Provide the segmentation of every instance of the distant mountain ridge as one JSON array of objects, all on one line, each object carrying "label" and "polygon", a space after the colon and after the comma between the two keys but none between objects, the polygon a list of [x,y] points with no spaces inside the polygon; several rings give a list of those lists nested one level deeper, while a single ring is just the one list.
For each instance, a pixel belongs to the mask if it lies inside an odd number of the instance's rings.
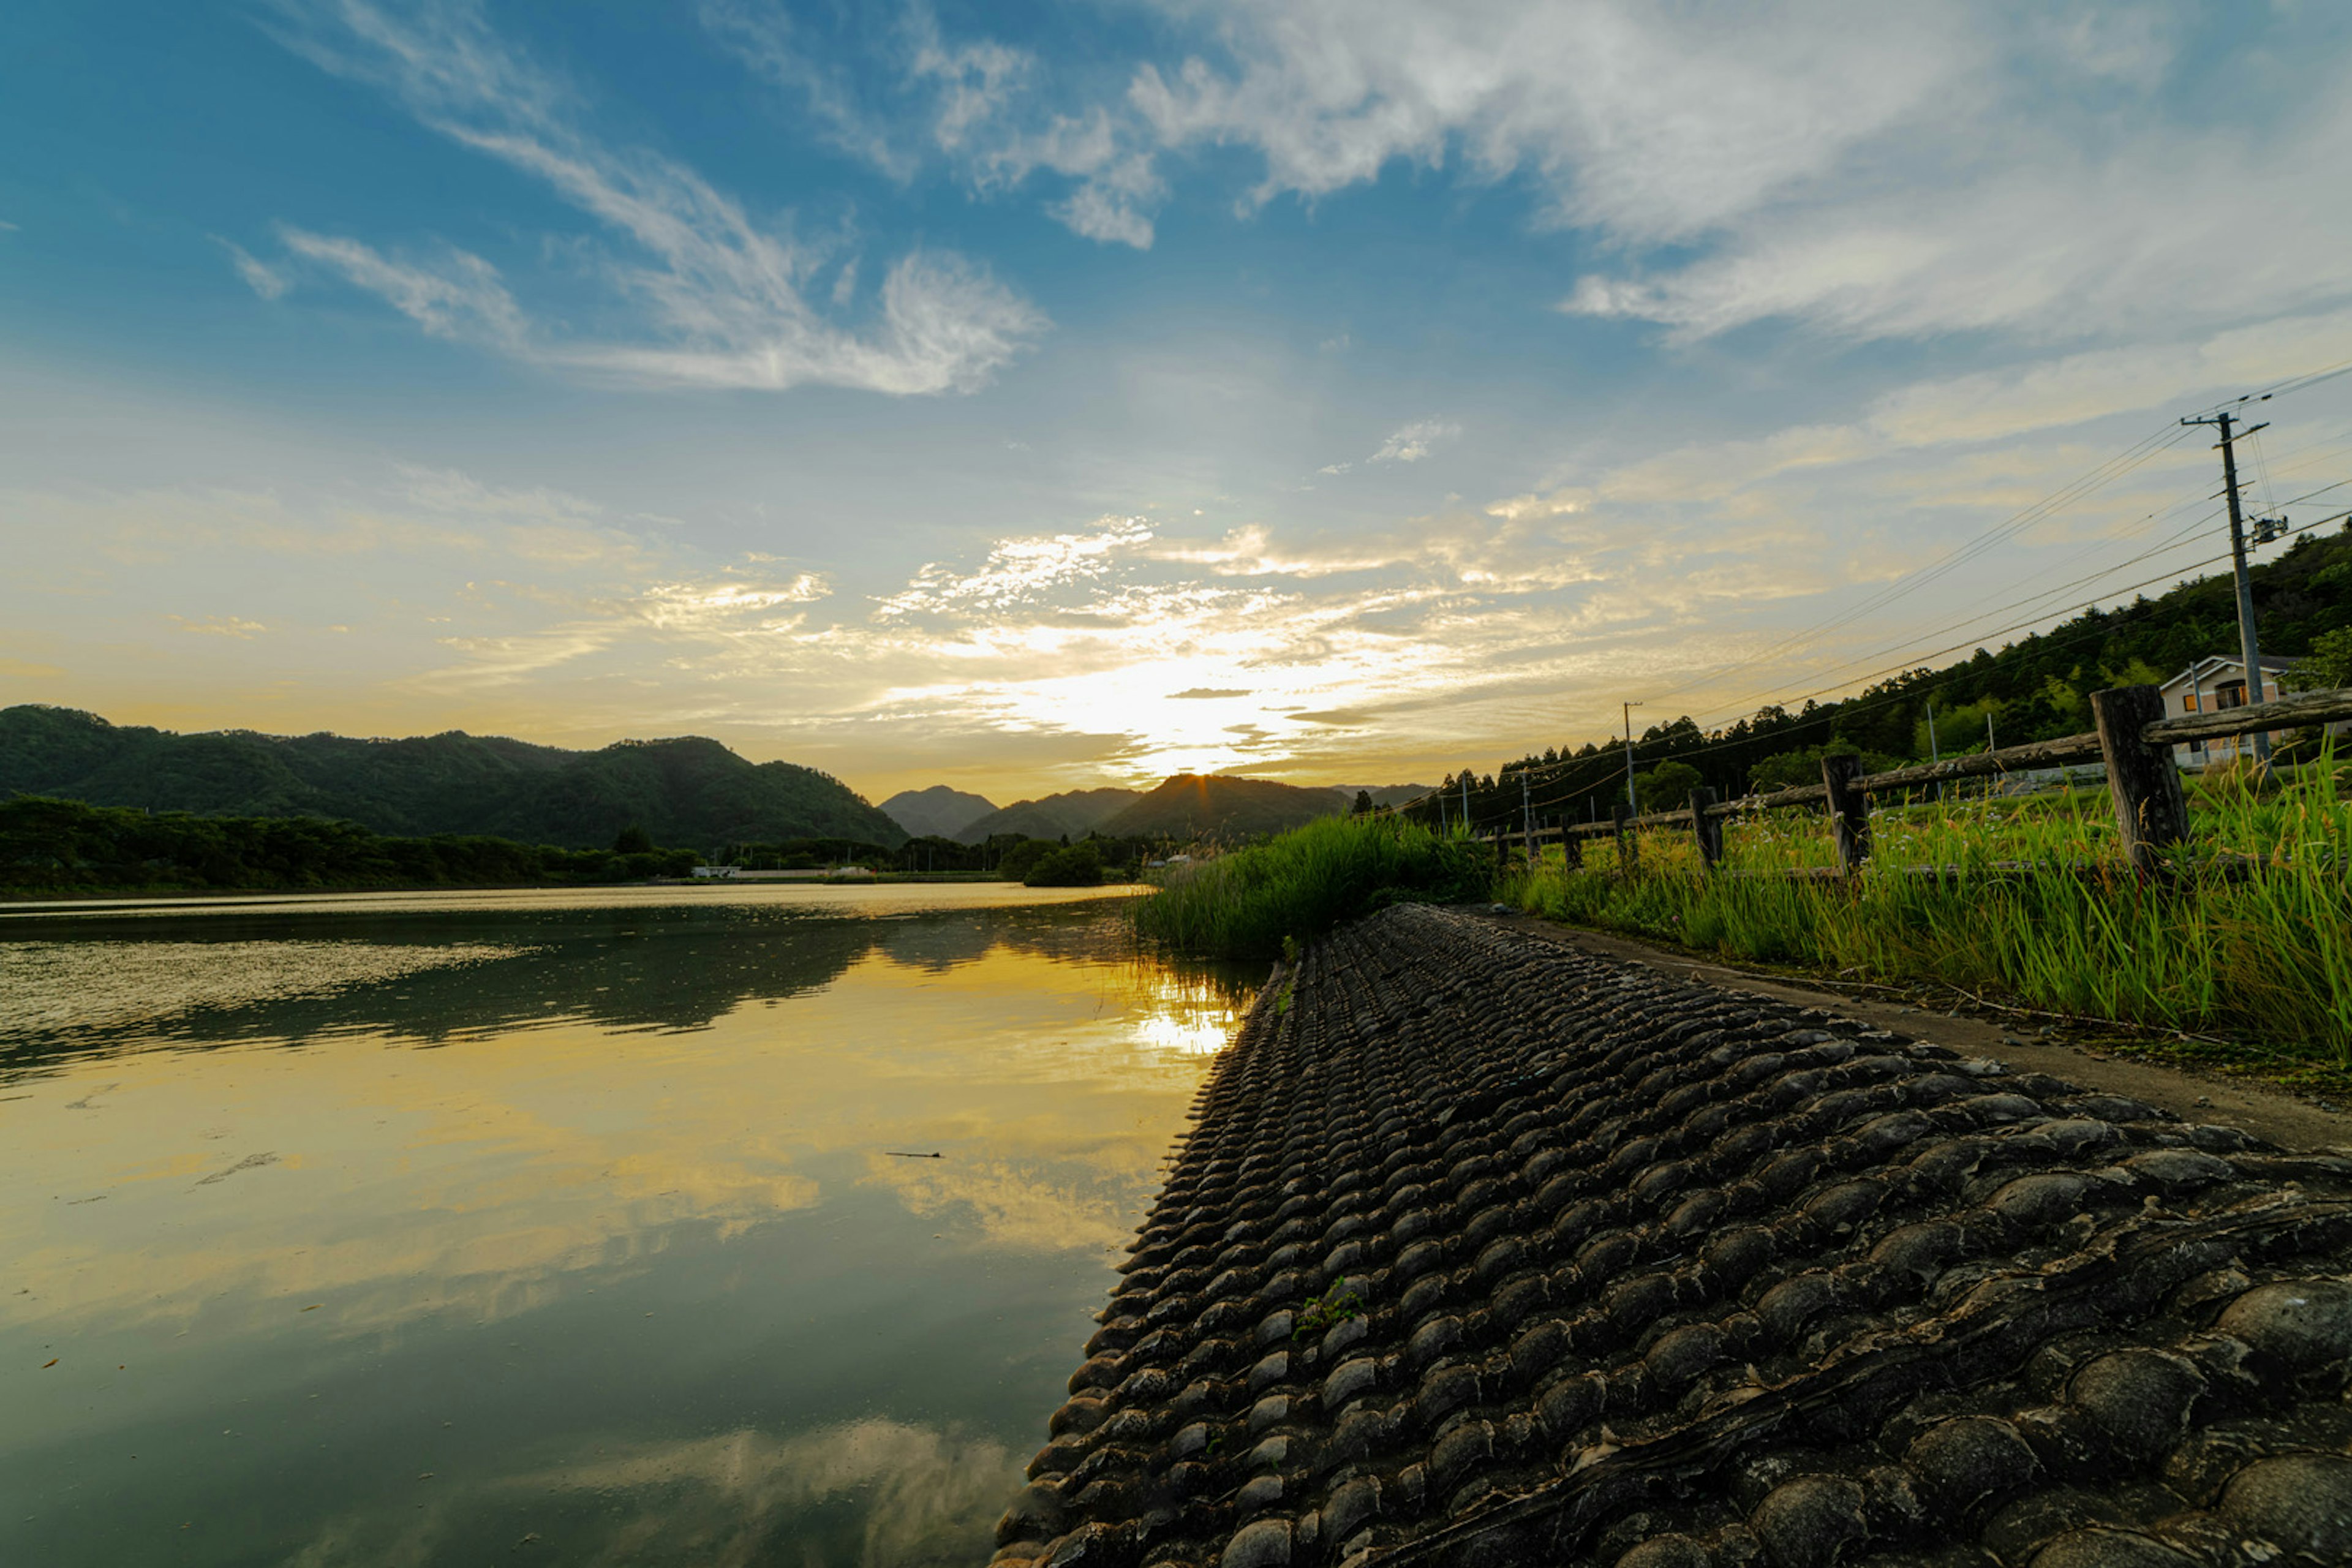
[{"label": "distant mountain ridge", "polygon": [[1066,792],[1033,800],[1024,800],[994,811],[970,823],[951,836],[963,844],[980,844],[999,834],[1016,834],[1036,838],[1078,837],[1098,827],[1103,821],[1140,798],[1142,792],[1116,787]]},{"label": "distant mountain ridge", "polygon": [[981,795],[961,792],[941,784],[919,791],[903,791],[880,804],[880,808],[912,837],[954,837],[964,827],[998,809],[993,803]]},{"label": "distant mountain ridge", "polygon": [[1097,826],[1105,835],[1239,837],[1278,832],[1350,809],[1355,794],[1334,788],[1294,786],[1273,781],[1213,775],[1177,774]]},{"label": "distant mountain ridge", "polygon": [[658,845],[710,848],[732,842],[837,837],[896,847],[908,837],[897,822],[829,775],[788,763],[753,763],[704,736],[623,742],[589,752],[457,732],[395,740],[361,740],[322,732],[292,738],[237,731],[187,734],[111,723],[96,714],[37,704],[0,709],[0,795],[19,793],[212,816],[311,816],[345,819],[390,835],[479,834],[575,848],[606,848],[625,826],[641,826]]}]

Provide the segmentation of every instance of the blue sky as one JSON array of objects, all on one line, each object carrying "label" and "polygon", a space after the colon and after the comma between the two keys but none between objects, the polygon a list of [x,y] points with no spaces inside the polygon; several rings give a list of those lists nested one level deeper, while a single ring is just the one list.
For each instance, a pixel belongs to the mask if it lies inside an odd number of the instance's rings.
[{"label": "blue sky", "polygon": [[[1004,797],[1201,767],[1334,784],[1422,778],[1603,732],[1623,697],[1714,722],[1936,652],[2211,555],[2212,457],[2174,417],[2352,355],[2351,16],[2339,6],[1078,5],[1026,7],[303,3],[96,7],[20,0],[0,26],[0,694],[181,728],[498,731],[570,744],[691,731],[834,771],[873,795],[941,779]],[[2352,472],[2352,377],[2269,404],[2259,497],[2317,517]],[[2125,452],[2129,468],[1931,582],[1910,574]]]}]

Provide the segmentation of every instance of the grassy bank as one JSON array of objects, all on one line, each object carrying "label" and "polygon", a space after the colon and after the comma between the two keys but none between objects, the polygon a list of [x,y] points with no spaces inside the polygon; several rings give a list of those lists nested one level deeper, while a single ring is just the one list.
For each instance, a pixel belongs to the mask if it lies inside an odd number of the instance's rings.
[{"label": "grassy bank", "polygon": [[[1750,873],[1831,860],[1825,823],[1789,814],[1731,826],[1726,874],[1704,875],[1685,834],[1646,835],[1636,876],[1612,875],[1598,859],[1512,873],[1498,896],[1529,911],[1570,923],[1662,939],[1690,949],[1866,981],[1947,985],[2050,1012],[2244,1039],[2338,1073],[2352,1068],[2352,905],[2345,886],[2352,819],[2335,769],[2320,765],[2287,784],[2256,787],[2244,777],[2217,779],[2195,790],[2190,868],[2171,886],[2142,885],[2122,865],[2103,794],[1890,813],[1874,821],[1874,858],[1853,883],[1801,881]],[[2260,859],[2260,873],[2239,879],[2225,876],[2222,851]],[[1951,879],[1903,876],[1895,868],[1922,863],[1955,868]],[[2074,868],[2021,875],[2001,870],[2004,859]]]},{"label": "grassy bank", "polygon": [[1305,942],[1349,920],[1398,901],[1454,901],[1488,896],[1492,851],[1392,816],[1348,816],[1325,819],[1168,875],[1157,891],[1132,906],[1138,933],[1177,952],[1202,957],[1264,959],[1279,954],[1286,940]]}]

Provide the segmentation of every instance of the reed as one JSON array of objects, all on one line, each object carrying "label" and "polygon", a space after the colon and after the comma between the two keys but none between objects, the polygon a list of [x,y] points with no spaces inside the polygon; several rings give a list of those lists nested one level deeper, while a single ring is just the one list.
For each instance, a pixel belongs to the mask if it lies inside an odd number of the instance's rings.
[{"label": "reed", "polygon": [[1305,942],[1350,919],[1398,901],[1453,901],[1487,897],[1492,879],[1492,851],[1464,837],[1448,837],[1394,816],[1329,817],[1163,876],[1156,891],[1129,907],[1138,934],[1180,952],[1203,957],[1269,958],[1281,953],[1286,942]]},{"label": "reed", "polygon": [[[2163,883],[2137,879],[2122,860],[2104,791],[2066,792],[2041,798],[1898,808],[1874,814],[1873,858],[1852,881],[1792,879],[1770,872],[1834,861],[1826,821],[1790,813],[1730,824],[1723,872],[1706,874],[1686,835],[1645,833],[1634,877],[1612,876],[1614,845],[1591,846],[1573,868],[1554,853],[1539,869],[1510,874],[1497,895],[1528,910],[1568,922],[1659,938],[1744,961],[1792,965],[1889,984],[1939,984],[2059,1014],[2242,1039],[2339,1072],[2352,1066],[2352,906],[2344,879],[2352,861],[2352,809],[2331,756],[2284,781],[2221,773],[2191,784],[2192,839],[2178,877]],[[1944,878],[1906,874],[1916,865],[1948,868]]]}]

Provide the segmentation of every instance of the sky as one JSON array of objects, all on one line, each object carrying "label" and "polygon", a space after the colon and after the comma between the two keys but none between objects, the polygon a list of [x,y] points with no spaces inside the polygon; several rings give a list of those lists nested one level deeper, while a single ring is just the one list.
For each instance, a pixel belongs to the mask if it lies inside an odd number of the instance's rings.
[{"label": "sky", "polygon": [[1203,770],[1328,784],[1423,781],[1519,756],[1686,714],[1708,726],[1965,653],[2201,569],[2223,550],[2210,436],[2177,419],[2280,386],[2245,452],[2252,501],[2300,525],[2344,510],[2352,482],[2352,378],[2299,381],[2352,360],[2352,10],[2335,4],[2211,5],[1130,3],[787,5],[759,0],[263,0],[112,5],[15,0],[0,34],[0,704],[47,701],[166,728],[397,735],[464,729],[573,746],[689,732],[831,772],[872,798],[939,782],[1008,799]]}]

